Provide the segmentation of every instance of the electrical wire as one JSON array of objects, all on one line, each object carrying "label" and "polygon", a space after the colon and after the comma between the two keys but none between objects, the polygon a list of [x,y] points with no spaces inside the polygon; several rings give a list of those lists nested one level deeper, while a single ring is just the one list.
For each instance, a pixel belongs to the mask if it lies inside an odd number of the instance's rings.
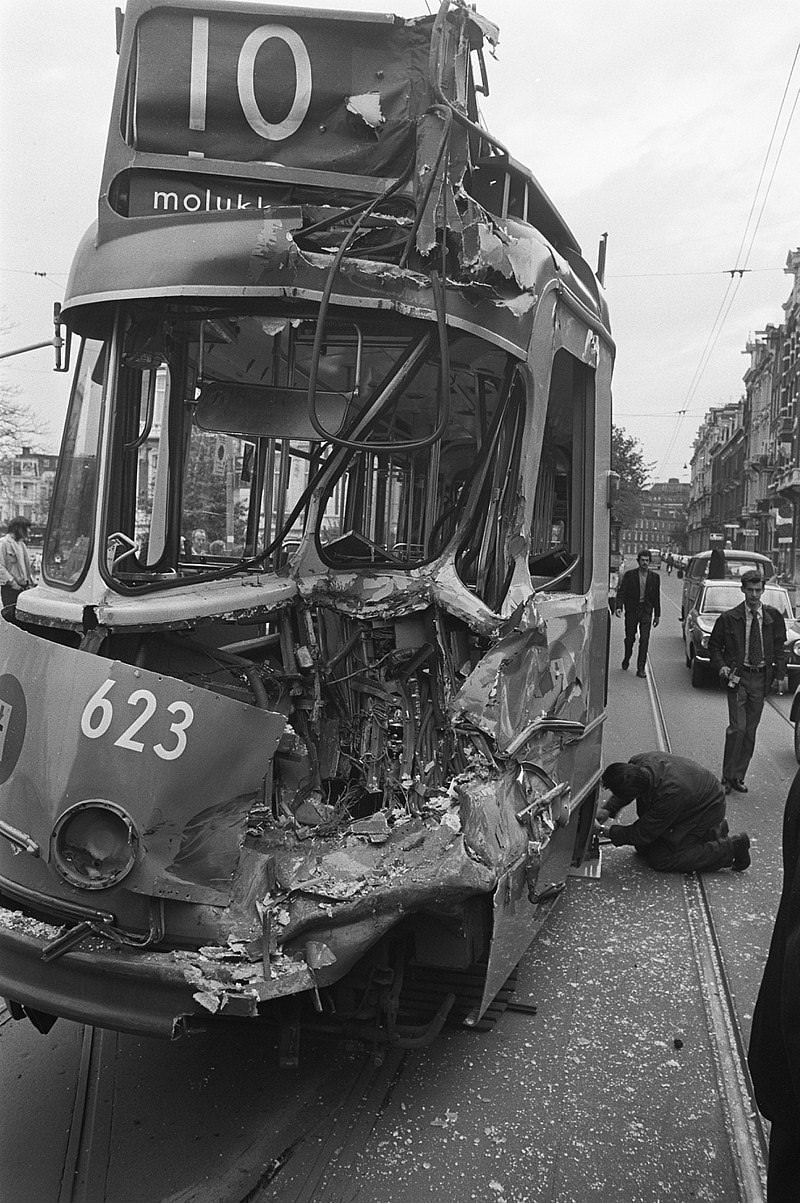
[{"label": "electrical wire", "polygon": [[789,92],[792,79],[800,54],[799,42],[790,67],[757,182],[733,268],[729,270],[730,277],[699,360],[687,390],[683,405],[677,412],[677,421],[660,460],[657,475],[661,474],[675,446],[690,403],[694,398],[733,305],[744,275],[748,270],[747,265],[764,212],[771,188],[800,96],[800,87],[789,112],[757,216],[750,229],[764,179]]},{"label": "electrical wire", "polygon": [[[798,43],[788,75],[764,158],[745,227],[735,261],[737,268],[745,243],[748,229],[756,204],[759,190],[763,180],[770,154],[775,138],[793,74],[800,54],[800,43]],[[753,240],[757,231],[784,144],[797,102],[796,98],[792,108],[764,198],[763,203],[753,233]],[[745,265],[752,247],[752,240],[745,259]]]},{"label": "electrical wire", "polygon": [[[710,276],[731,275],[731,269],[714,269],[712,270],[704,270],[680,272],[613,273],[607,273],[607,280],[612,281],[626,279],[680,278],[702,276]],[[769,268],[747,268],[742,270],[749,274],[758,274],[784,271],[783,265]]]}]

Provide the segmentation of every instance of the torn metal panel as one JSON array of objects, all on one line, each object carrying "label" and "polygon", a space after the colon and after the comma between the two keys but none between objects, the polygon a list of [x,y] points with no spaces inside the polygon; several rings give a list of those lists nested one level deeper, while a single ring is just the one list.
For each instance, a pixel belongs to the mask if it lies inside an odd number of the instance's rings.
[{"label": "torn metal panel", "polygon": [[416,570],[403,577],[375,572],[350,573],[337,572],[297,578],[298,587],[303,596],[320,604],[330,604],[343,613],[365,617],[401,617],[418,612],[434,602],[454,617],[464,622],[473,630],[488,637],[495,635],[500,624],[499,616],[466,588],[455,571],[452,559]]},{"label": "torn metal panel", "polygon": [[353,95],[346,98],[345,103],[348,112],[361,119],[368,128],[377,131],[387,121],[381,109],[381,92],[373,91],[358,95]]},{"label": "torn metal panel", "polygon": [[418,124],[414,182],[419,224],[416,242],[417,250],[424,256],[432,254],[441,240],[441,230],[460,235],[462,228],[462,220],[456,194],[460,188],[467,163],[465,138],[454,134],[446,114],[438,109],[423,116]]},{"label": "torn metal panel", "polygon": [[534,598],[522,608],[519,628],[502,637],[482,660],[460,690],[451,707],[454,717],[468,718],[494,739],[501,753],[508,748],[519,734],[539,718],[571,720],[581,723],[587,721],[587,698],[582,682],[590,672],[587,658],[588,616],[572,617],[560,624],[559,639],[553,640],[541,618]]}]

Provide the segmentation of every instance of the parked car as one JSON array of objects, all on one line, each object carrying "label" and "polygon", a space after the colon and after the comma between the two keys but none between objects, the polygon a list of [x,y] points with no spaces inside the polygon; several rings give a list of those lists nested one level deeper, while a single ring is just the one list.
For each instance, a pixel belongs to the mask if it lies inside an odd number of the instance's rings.
[{"label": "parked car", "polygon": [[[702,586],[707,578],[711,552],[707,551],[691,557],[685,570],[680,619],[681,623],[685,622],[686,616],[695,605]],[[767,581],[775,575],[775,569],[771,559],[759,553],[739,550],[723,550],[727,578],[738,582],[744,572],[756,569],[760,570]]]},{"label": "parked car", "polygon": [[[684,626],[684,644],[686,665],[691,669],[692,686],[699,687],[708,676],[709,657],[708,644],[714,624],[720,613],[733,607],[743,601],[741,586],[737,579],[702,581],[696,603],[688,612]],[[786,626],[787,667],[791,681],[796,680],[800,671],[800,626],[796,620],[787,589],[769,583],[764,589],[763,602],[779,610],[784,616]]]}]

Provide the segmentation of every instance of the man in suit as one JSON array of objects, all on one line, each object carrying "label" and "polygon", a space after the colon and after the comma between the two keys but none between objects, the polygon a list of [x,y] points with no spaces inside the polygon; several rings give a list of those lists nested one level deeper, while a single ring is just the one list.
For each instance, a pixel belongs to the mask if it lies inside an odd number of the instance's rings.
[{"label": "man in suit", "polygon": [[624,671],[628,669],[633,648],[638,633],[637,676],[643,679],[646,675],[645,670],[651,627],[658,626],[660,619],[660,576],[650,569],[650,552],[642,549],[637,556],[637,568],[628,570],[623,577],[618,590],[616,615],[620,615],[624,607],[625,625],[624,657],[621,666]]},{"label": "man in suit", "polygon": [[742,574],[741,587],[745,597],[742,603],[723,613],[716,620],[709,642],[710,663],[727,691],[729,721],[725,738],[722,779],[726,791],[747,792],[745,777],[753,752],[765,697],[773,681],[783,684],[786,675],[785,624],[782,614],[776,609],[761,602],[765,581],[758,571],[752,570]]},{"label": "man in suit", "polygon": [[796,1203],[800,1181],[800,774],[799,770],[789,791],[783,821],[783,888],[770,946],[753,1017],[748,1057],[758,1108],[771,1124],[767,1178],[767,1203]]}]

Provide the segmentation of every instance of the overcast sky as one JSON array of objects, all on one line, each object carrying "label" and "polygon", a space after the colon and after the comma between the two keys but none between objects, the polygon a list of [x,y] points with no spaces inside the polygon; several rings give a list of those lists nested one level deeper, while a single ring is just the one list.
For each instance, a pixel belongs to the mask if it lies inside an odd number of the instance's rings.
[{"label": "overcast sky", "polygon": [[[617,355],[614,382],[614,420],[640,442],[657,481],[674,475],[687,481],[692,444],[705,411],[742,395],[748,336],[770,323],[779,324],[791,285],[784,269],[788,252],[800,246],[800,112],[795,110],[800,84],[800,4],[795,0],[668,0],[660,5],[628,0],[482,0],[478,10],[501,27],[496,62],[488,61],[491,96],[482,103],[488,127],[535,174],[574,231],[591,266],[596,266],[599,237],[608,231],[607,283]],[[53,301],[61,299],[76,241],[94,218],[116,63],[113,0],[0,0],[0,285],[5,321],[14,325],[0,334],[1,350],[49,338]],[[67,397],[66,379],[51,372],[51,350],[0,362],[0,379],[19,385],[20,395],[50,428],[42,449],[57,450]],[[320,3],[305,7],[358,9],[418,15],[437,5],[423,1]],[[728,270],[743,265],[750,270],[732,285]]]}]

